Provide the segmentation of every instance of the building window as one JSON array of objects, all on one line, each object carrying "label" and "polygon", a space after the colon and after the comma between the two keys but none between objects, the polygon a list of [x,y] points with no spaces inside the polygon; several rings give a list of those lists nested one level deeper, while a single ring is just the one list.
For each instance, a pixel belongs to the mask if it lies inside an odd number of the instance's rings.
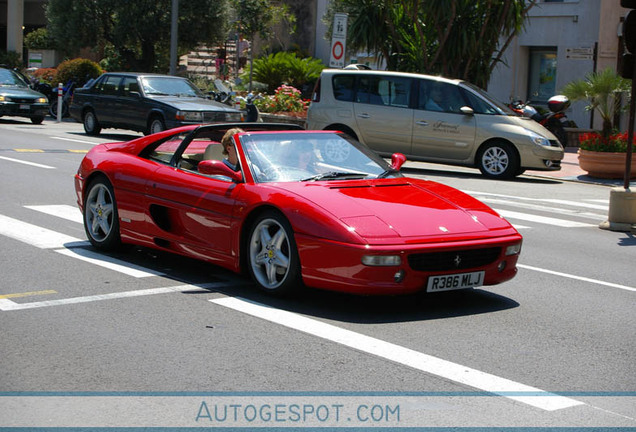
[{"label": "building window", "polygon": [[555,94],[556,90],[557,54],[556,48],[531,49],[530,53],[528,85],[529,83],[528,93],[530,101],[536,103],[547,103],[547,100]]}]

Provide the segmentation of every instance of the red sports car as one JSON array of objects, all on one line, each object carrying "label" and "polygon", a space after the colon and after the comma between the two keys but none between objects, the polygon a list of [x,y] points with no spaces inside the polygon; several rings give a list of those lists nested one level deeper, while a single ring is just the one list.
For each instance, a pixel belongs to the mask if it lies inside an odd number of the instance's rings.
[{"label": "red sports car", "polygon": [[[338,132],[296,130],[291,125],[242,123],[238,125],[185,126],[126,142],[98,145],[88,152],[75,177],[75,187],[88,239],[97,249],[108,250],[125,243],[164,250],[207,261],[237,272],[246,271],[265,292],[284,295],[305,286],[363,294],[401,294],[421,291],[436,292],[498,284],[514,277],[523,238],[511,225],[488,206],[456,189],[428,180],[405,177],[399,171],[406,158],[400,154],[393,155],[391,166],[363,145]],[[230,144],[238,157],[238,165],[227,164],[221,141],[226,132],[236,126],[245,130],[232,132]]]}]

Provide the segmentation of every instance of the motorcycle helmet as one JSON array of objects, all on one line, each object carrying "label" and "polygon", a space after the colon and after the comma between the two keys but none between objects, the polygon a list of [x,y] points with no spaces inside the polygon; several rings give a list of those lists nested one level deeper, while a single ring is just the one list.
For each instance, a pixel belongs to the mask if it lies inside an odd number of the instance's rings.
[{"label": "motorcycle helmet", "polygon": [[550,111],[555,113],[566,110],[570,105],[570,100],[564,95],[555,95],[548,100],[548,107]]}]

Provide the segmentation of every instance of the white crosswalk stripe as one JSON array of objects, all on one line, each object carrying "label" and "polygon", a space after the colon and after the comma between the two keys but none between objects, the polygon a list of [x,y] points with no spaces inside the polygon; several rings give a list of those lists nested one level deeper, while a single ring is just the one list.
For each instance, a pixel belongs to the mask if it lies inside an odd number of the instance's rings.
[{"label": "white crosswalk stripe", "polygon": [[472,191],[464,191],[489,205],[502,216],[509,220],[518,229],[517,221],[531,222],[541,225],[549,225],[564,228],[578,228],[597,227],[600,222],[606,220],[608,205],[598,204],[605,202],[601,200],[587,200],[578,201],[543,198],[533,198]]},{"label": "white crosswalk stripe", "polygon": [[[2,215],[0,215],[0,234],[42,249],[52,249],[63,255],[87,262],[137,278],[163,275],[163,273],[141,267],[128,262],[104,255],[87,248],[90,244],[88,241],[73,237],[35,225]],[[71,206],[51,206],[58,211],[56,215],[61,216],[70,214]],[[39,207],[38,212],[43,210]],[[52,213],[45,211],[48,215]]]}]

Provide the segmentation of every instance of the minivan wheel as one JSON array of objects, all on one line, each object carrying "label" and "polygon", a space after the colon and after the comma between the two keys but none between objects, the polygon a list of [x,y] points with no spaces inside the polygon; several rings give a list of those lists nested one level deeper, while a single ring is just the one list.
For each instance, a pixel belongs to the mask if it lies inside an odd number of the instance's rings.
[{"label": "minivan wheel", "polygon": [[485,145],[479,152],[477,159],[477,165],[483,175],[490,178],[497,179],[507,179],[515,177],[519,172],[519,158],[517,152],[510,144],[503,142],[496,142]]}]

